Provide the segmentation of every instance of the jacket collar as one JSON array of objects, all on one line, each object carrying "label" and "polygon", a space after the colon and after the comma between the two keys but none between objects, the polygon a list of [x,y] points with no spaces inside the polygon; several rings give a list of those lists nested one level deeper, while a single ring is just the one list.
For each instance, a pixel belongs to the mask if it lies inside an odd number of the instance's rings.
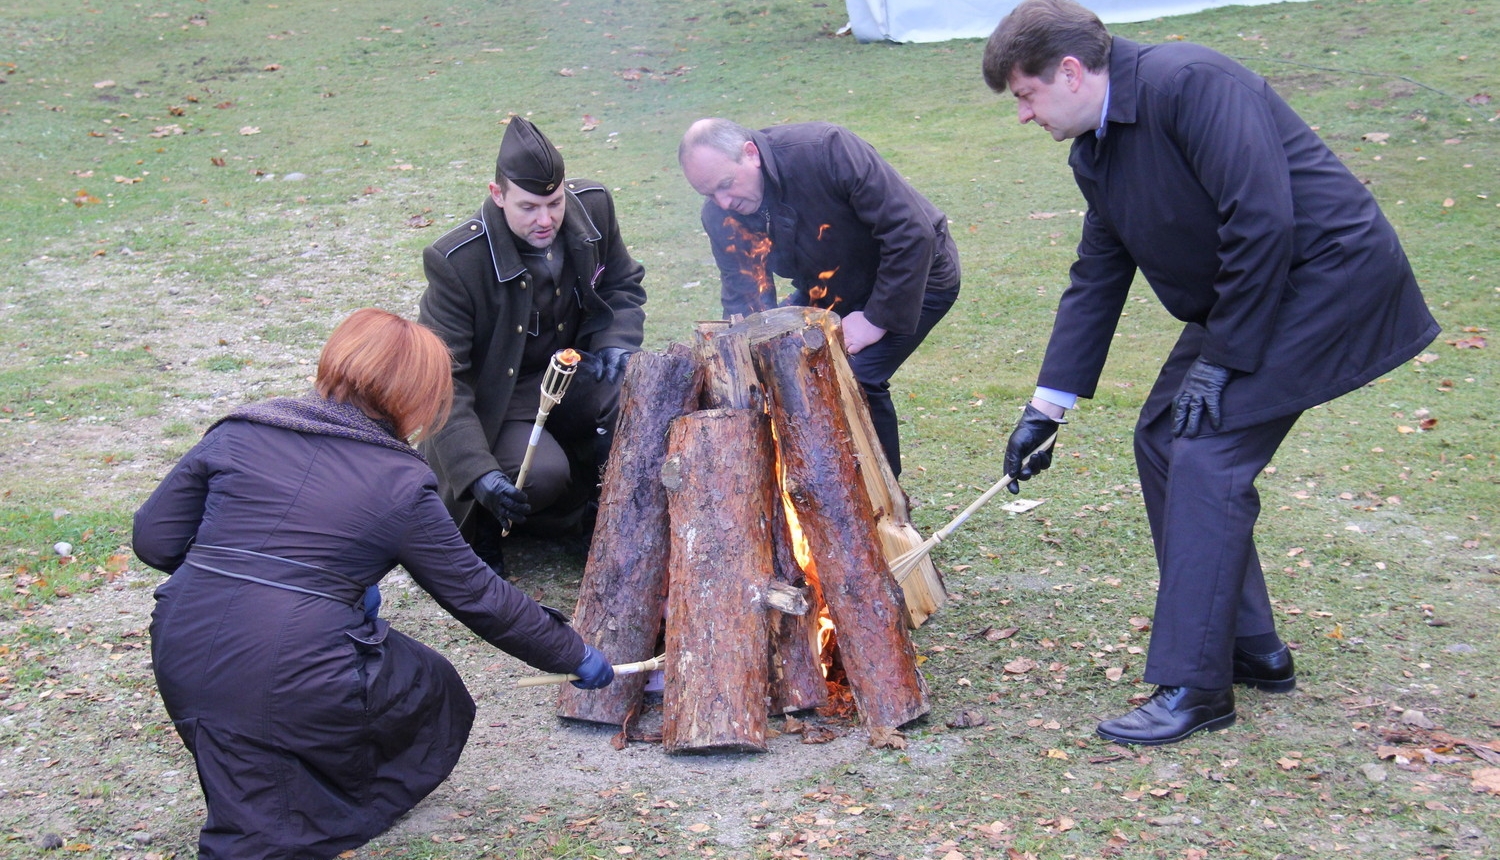
[{"label": "jacket collar", "polygon": [[[516,279],[525,273],[525,268],[502,210],[491,198],[486,198],[478,215],[484,225],[498,281],[504,282]],[[562,228],[557,240],[569,252],[582,251],[592,253],[592,246],[602,238],[601,232],[586,209],[573,191],[570,183],[565,192],[565,213]]]},{"label": "jacket collar", "polygon": [[[1134,124],[1137,119],[1138,102],[1137,77],[1141,45],[1128,39],[1113,37],[1108,68],[1109,84],[1105,123],[1110,124]],[[1089,173],[1085,166],[1095,163],[1113,135],[1107,131],[1102,142],[1094,130],[1081,134],[1074,140],[1069,159],[1074,170]]]}]

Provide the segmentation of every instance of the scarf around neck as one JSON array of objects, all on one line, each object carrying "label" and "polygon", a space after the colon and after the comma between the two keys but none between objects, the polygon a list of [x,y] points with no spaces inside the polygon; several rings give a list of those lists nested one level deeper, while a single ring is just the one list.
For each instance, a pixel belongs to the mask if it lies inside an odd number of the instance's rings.
[{"label": "scarf around neck", "polygon": [[282,397],[240,406],[210,426],[210,431],[226,420],[241,420],[286,429],[305,434],[331,436],[377,445],[413,456],[425,463],[426,459],[412,446],[396,437],[394,428],[390,423],[374,419],[352,404],[330,400],[314,393],[298,398]]}]

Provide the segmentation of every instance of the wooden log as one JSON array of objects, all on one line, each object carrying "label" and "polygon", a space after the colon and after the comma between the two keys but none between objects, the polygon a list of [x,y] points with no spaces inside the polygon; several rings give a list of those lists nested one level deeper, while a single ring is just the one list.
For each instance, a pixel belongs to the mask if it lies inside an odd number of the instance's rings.
[{"label": "wooden log", "polygon": [[[604,474],[598,517],[573,622],[582,637],[616,663],[645,660],[655,656],[664,612],[669,546],[666,495],[659,477],[666,454],[667,431],[672,420],[693,410],[699,397],[700,377],[689,347],[677,343],[663,353],[640,352],[632,356],[625,371],[615,440]],[[640,703],[646,675],[622,677],[602,690],[584,691],[565,684],[559,695],[558,716],[622,726]]]},{"label": "wooden log", "polygon": [[[827,705],[828,693],[818,646],[818,625],[822,607],[821,598],[796,559],[791,532],[779,483],[779,472],[767,477],[776,482],[776,503],[772,507],[773,579],[782,585],[805,590],[810,607],[801,614],[768,613],[771,642],[768,654],[771,713],[783,714]],[[700,403],[705,408],[735,408],[765,411],[765,393],[751,355],[747,326],[743,322],[709,321],[700,323],[695,327],[694,352],[703,367],[704,383]]]},{"label": "wooden log", "polygon": [[667,753],[758,752],[766,750],[768,629],[766,600],[772,566],[771,511],[778,502],[773,482],[765,478],[774,469],[769,418],[760,410],[729,409],[700,411],[679,418],[671,424],[667,456],[661,474],[668,500],[670,540],[662,741]]},{"label": "wooden log", "polygon": [[840,654],[855,702],[867,726],[896,728],[929,712],[926,683],[918,670],[904,599],[882,552],[868,491],[859,473],[861,464],[847,453],[852,431],[842,403],[830,339],[822,323],[812,318],[806,324],[760,340],[752,335],[752,349],[761,378],[766,386],[788,494],[815,563],[822,593],[837,631]]},{"label": "wooden log", "polygon": [[[830,342],[829,359],[838,381],[839,399],[850,428],[849,442],[860,465],[859,474],[865,485],[877,525],[877,534],[884,558],[891,562],[924,543],[924,539],[911,522],[908,503],[875,433],[866,398],[854,374],[843,346],[841,325],[835,312],[815,308],[787,307],[756,313],[744,319],[752,344],[790,330],[796,330],[812,324],[821,326]],[[908,568],[898,580],[902,590],[910,625],[914,630],[947,602],[946,590],[938,571],[927,555],[916,566]]]}]

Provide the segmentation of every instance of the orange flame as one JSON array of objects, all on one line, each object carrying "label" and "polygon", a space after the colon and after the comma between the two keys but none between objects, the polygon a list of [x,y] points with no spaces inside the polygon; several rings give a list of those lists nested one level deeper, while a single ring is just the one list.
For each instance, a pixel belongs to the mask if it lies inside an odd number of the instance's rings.
[{"label": "orange flame", "polygon": [[759,299],[758,304],[759,309],[769,309],[775,305],[775,284],[767,262],[772,248],[772,242],[769,235],[752,232],[746,229],[734,218],[726,216],[724,223],[736,241],[725,245],[725,252],[732,254],[738,254],[741,260],[740,269],[741,273],[752,279],[756,286]]},{"label": "orange flame", "polygon": [[[829,291],[828,283],[838,271],[840,267],[835,267],[834,269],[822,272],[818,276],[819,283],[815,286],[809,288],[808,292],[809,300],[815,303],[820,301],[826,297]],[[833,304],[838,303],[836,299]]]},{"label": "orange flame", "polygon": [[555,355],[556,361],[563,366],[572,366],[578,364],[581,359],[580,353],[576,349],[570,348],[558,351]]}]

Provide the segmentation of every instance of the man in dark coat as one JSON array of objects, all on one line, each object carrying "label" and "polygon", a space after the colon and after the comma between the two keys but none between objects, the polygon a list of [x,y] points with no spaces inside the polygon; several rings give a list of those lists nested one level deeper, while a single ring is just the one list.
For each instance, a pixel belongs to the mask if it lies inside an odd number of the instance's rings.
[{"label": "man in dark coat", "polygon": [[791,279],[792,293],[781,304],[827,308],[839,314],[851,366],[868,399],[873,426],[895,475],[901,473],[897,415],[889,391],[889,380],[955,302],[961,285],[958,257],[944,214],[914,189],[871,145],[847,129],[827,123],[790,124],[753,131],[725,119],[710,118],[692,124],[679,147],[679,162],[690,185],[705,197],[701,217],[720,271],[725,316],[761,311],[777,305],[773,274]]},{"label": "man in dark coat", "polygon": [[[424,268],[429,285],[420,302],[420,321],[438,333],[452,351],[455,400],[449,423],[422,448],[438,476],[442,498],[467,539],[491,565],[501,569],[499,535],[530,518],[526,529],[549,537],[584,533],[615,424],[621,375],[628,356],[642,345],[644,320],[643,267],[633,259],[621,238],[610,193],[597,182],[564,179],[563,158],[550,141],[528,119],[512,117],[504,134],[489,195],[476,216],[458,225],[423,251]],[[541,398],[541,380],[555,351],[573,347],[586,355],[559,405],[552,410],[539,440],[524,489],[514,485],[530,439]]]},{"label": "man in dark coat", "polygon": [[1260,506],[1253,483],[1304,410],[1362,386],[1416,355],[1438,332],[1392,227],[1368,191],[1263,79],[1217,52],[1184,42],[1150,46],[1111,36],[1095,15],[1070,0],[1026,0],[998,25],[987,47],[982,71],[991,89],[1015,93],[1021,123],[1035,122],[1058,140],[1073,139],[1069,161],[1088,206],[1071,282],[1061,299],[1034,396],[1006,446],[1005,472],[1023,480],[1051,464],[1044,445],[1078,397],[1092,397],[1137,268],[1168,311],[1185,325],[1142,409],[1135,431],[1135,453],[1161,576],[1145,676],[1158,689],[1144,706],[1097,729],[1108,740],[1145,744],[1173,743],[1199,730],[1226,727],[1235,721],[1233,683],[1284,693],[1296,686],[1292,657],[1277,634],[1252,534]]}]

